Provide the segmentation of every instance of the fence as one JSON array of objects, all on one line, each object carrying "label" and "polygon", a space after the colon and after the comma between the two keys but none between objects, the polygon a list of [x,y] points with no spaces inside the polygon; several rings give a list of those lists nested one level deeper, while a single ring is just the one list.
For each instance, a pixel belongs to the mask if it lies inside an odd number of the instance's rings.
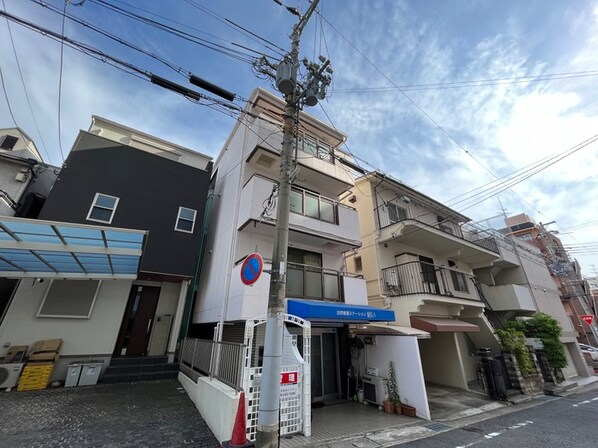
[{"label": "fence", "polygon": [[243,372],[243,365],[244,359],[243,355],[244,345],[239,343],[223,342],[217,342],[209,340],[186,338],[182,341],[180,353],[180,368],[183,373],[195,380],[201,374],[217,379],[239,391],[241,387]]}]

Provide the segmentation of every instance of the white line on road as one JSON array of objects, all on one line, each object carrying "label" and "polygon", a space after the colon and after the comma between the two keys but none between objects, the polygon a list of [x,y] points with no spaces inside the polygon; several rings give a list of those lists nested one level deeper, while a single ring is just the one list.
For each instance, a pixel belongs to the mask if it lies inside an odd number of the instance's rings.
[{"label": "white line on road", "polygon": [[528,425],[533,424],[533,421],[526,421],[510,426],[506,429],[489,433],[484,435],[484,438],[467,444],[463,445],[456,446],[455,448],[468,448],[472,446],[476,445],[489,439],[492,439],[499,436],[505,434],[509,430],[519,429]]},{"label": "white line on road", "polygon": [[596,401],[598,400],[598,397],[596,397],[589,400],[585,400],[583,401],[572,405],[572,407],[577,407],[581,405],[590,404],[591,402]]}]

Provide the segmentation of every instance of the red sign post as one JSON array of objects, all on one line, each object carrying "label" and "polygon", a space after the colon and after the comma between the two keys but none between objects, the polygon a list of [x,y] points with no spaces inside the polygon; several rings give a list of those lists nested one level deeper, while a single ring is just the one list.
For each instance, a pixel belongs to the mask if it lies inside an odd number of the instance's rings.
[{"label": "red sign post", "polygon": [[591,325],[593,321],[594,317],[594,315],[580,315],[579,318],[581,319],[589,325]]}]

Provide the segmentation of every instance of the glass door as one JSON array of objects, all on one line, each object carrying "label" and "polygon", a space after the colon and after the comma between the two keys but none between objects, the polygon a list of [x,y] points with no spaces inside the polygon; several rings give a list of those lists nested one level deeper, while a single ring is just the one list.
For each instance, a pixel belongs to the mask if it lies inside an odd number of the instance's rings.
[{"label": "glass door", "polygon": [[312,335],[311,344],[311,386],[312,400],[321,400],[338,397],[337,342],[337,333],[330,331],[322,331],[320,334]]}]

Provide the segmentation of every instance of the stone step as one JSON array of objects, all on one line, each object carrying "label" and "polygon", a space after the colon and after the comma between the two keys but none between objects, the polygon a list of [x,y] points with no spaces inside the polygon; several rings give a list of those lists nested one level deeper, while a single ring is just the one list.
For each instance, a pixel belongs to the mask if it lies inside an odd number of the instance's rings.
[{"label": "stone step", "polygon": [[113,357],[110,362],[110,366],[128,366],[145,365],[152,364],[150,365],[167,364],[168,362],[168,356],[149,356],[147,357]]},{"label": "stone step", "polygon": [[557,384],[553,383],[545,383],[544,389],[544,393],[547,395],[559,396],[567,391],[576,387],[578,382],[568,381],[561,383]]},{"label": "stone step", "polygon": [[108,384],[130,382],[144,381],[168,379],[175,379],[178,375],[178,368],[177,370],[173,370],[158,372],[123,373],[105,373],[100,382],[104,384]]}]

